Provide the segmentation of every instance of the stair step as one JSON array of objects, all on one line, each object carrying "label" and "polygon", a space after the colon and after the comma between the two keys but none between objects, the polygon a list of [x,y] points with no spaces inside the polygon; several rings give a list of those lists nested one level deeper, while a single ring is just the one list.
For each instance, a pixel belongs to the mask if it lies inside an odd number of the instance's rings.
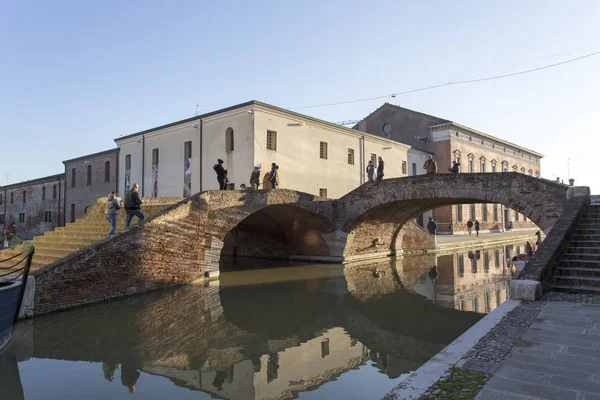
[{"label": "stair step", "polygon": [[600,262],[600,254],[586,253],[563,253],[562,257],[559,259],[562,261],[595,261]]},{"label": "stair step", "polygon": [[592,287],[596,288],[600,291],[600,276],[556,276],[553,278],[554,284],[553,286],[561,286],[559,287],[572,286],[570,287],[577,286]]},{"label": "stair step", "polygon": [[582,260],[578,259],[576,260],[572,260],[561,258],[559,261],[559,267],[595,267],[600,268],[600,261],[590,260]]},{"label": "stair step", "polygon": [[[600,245],[598,246],[591,246],[587,247],[583,246],[569,246],[567,251],[568,252],[563,255],[580,254],[599,254],[600,256]],[[596,244],[594,243],[592,242],[592,244]]]},{"label": "stair step", "polygon": [[557,291],[571,293],[576,293],[587,294],[585,293],[594,294],[600,294],[600,288],[596,287],[591,287],[583,285],[556,285],[556,284],[552,286],[552,290]]},{"label": "stair step", "polygon": [[578,226],[573,233],[576,235],[600,235],[600,227],[598,228],[582,228],[579,224]]},{"label": "stair step", "polygon": [[586,267],[560,267],[556,269],[557,276],[567,276],[572,277],[576,276],[591,277],[600,277],[600,268]]},{"label": "stair step", "polygon": [[576,241],[579,240],[593,241],[600,242],[600,234],[580,234],[574,233],[571,239]]}]

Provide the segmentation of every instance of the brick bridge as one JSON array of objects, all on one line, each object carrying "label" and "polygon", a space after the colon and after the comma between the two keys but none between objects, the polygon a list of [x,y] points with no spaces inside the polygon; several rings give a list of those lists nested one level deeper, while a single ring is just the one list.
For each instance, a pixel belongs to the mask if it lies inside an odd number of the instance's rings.
[{"label": "brick bridge", "polygon": [[125,295],[144,292],[176,284],[197,282],[218,269],[221,256],[249,256],[288,259],[301,259],[339,262],[384,256],[433,246],[432,238],[413,223],[406,223],[425,211],[443,205],[478,203],[501,203],[525,215],[547,233],[576,198],[579,189],[516,173],[446,174],[387,179],[380,183],[365,184],[340,199],[330,200],[289,190],[231,191],[209,191],[197,194],[168,208],[141,225],[90,246],[35,272],[35,314],[43,313]]}]

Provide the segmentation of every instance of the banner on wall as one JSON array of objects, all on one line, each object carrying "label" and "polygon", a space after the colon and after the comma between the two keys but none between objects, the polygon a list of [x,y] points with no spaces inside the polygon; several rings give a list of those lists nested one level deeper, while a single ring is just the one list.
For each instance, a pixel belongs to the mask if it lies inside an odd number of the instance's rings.
[{"label": "banner on wall", "polygon": [[183,197],[187,197],[191,196],[191,188],[192,170],[191,172],[192,166],[192,160],[191,158],[188,158],[184,159],[184,178]]},{"label": "banner on wall", "polygon": [[153,166],[152,164],[152,197],[158,197],[158,164],[154,164]]},{"label": "banner on wall", "polygon": [[130,188],[130,169],[126,169],[125,172],[124,186],[124,190],[123,194],[127,193]]}]

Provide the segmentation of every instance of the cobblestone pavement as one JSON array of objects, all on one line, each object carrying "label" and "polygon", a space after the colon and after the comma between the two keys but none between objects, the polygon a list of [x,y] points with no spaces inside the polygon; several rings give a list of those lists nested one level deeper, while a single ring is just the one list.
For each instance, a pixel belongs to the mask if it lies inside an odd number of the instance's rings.
[{"label": "cobblestone pavement", "polygon": [[[568,400],[600,400],[600,308],[598,296],[590,295],[576,295],[550,292],[542,300],[534,303],[524,303],[511,312],[512,316],[508,315],[471,350],[464,357],[463,368],[485,372],[492,375],[476,398],[480,400],[503,399],[512,400],[535,399]],[[514,344],[510,350],[505,352],[511,340]]]}]

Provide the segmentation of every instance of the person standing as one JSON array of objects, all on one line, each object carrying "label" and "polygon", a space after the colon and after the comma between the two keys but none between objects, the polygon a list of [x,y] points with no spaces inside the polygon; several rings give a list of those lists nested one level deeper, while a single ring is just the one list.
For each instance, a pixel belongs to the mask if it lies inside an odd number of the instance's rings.
[{"label": "person standing", "polygon": [[369,182],[374,182],[375,171],[375,167],[372,160],[369,160],[368,163],[366,170],[368,181]]},{"label": "person standing", "polygon": [[105,209],[105,217],[111,224],[111,229],[107,236],[113,235],[116,229],[117,218],[118,212],[121,208],[117,197],[116,192],[112,191],[108,196],[106,200]]},{"label": "person standing", "polygon": [[271,182],[272,188],[272,189],[276,189],[276,188],[278,184],[278,171],[279,167],[275,164],[277,163],[272,163],[272,168],[271,168],[269,181]]},{"label": "person standing", "polygon": [[383,179],[384,175],[384,162],[381,156],[378,157],[377,176],[377,181],[379,182]]},{"label": "person standing", "polygon": [[460,163],[456,162],[458,161],[453,161],[453,164],[451,168],[449,168],[449,171],[454,174],[458,174],[459,172]]},{"label": "person standing", "polygon": [[427,225],[427,229],[430,234],[434,236],[436,235],[437,228],[438,228],[437,224],[433,219],[432,217],[429,217],[429,221]]},{"label": "person standing", "polygon": [[426,161],[423,166],[423,167],[426,171],[427,175],[436,173],[438,168],[437,165],[436,161],[434,159],[432,154]]},{"label": "person standing", "polygon": [[213,167],[217,175],[217,179],[219,186],[219,190],[226,190],[227,178],[227,171],[224,167],[224,162],[222,159],[218,159],[216,164]]},{"label": "person standing", "polygon": [[473,222],[470,217],[467,223],[467,230],[469,234],[470,237],[471,235],[473,226]]},{"label": "person standing", "polygon": [[476,233],[476,237],[477,236],[479,235],[480,225],[479,221],[477,220],[475,220],[474,225]]},{"label": "person standing", "polygon": [[140,208],[142,201],[139,195],[138,190],[138,186],[136,182],[131,186],[131,190],[126,193],[124,201],[125,210],[126,216],[125,229],[129,228],[133,216],[138,216],[138,225],[142,223],[145,217]]},{"label": "person standing", "polygon": [[249,183],[252,188],[257,189],[260,185],[260,175],[261,171],[260,168],[260,164],[256,164],[251,174]]}]

